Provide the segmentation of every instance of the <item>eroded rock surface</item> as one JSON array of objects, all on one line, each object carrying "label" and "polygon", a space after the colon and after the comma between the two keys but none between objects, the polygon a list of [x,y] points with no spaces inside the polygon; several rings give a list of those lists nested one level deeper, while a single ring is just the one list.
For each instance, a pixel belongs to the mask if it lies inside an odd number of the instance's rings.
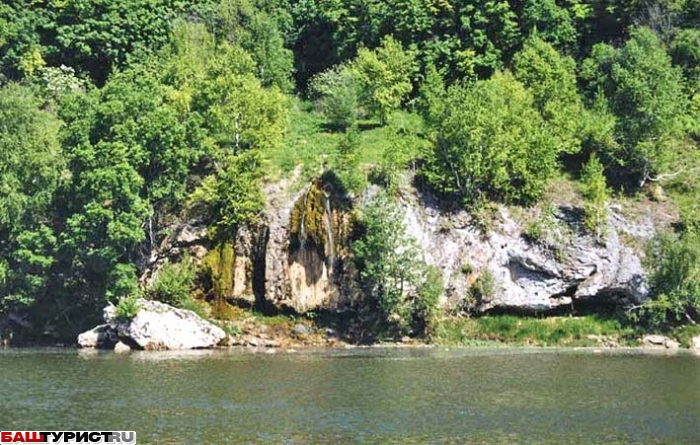
[{"label": "eroded rock surface", "polygon": [[[480,276],[491,275],[493,284],[492,296],[474,303],[481,312],[496,308],[532,311],[548,311],[580,301],[592,301],[615,304],[639,303],[647,297],[648,291],[639,253],[622,243],[620,234],[626,232],[625,222],[612,212],[608,222],[609,232],[600,243],[583,233],[577,220],[569,215],[569,209],[560,209],[553,215],[552,229],[560,232],[556,241],[533,242],[523,237],[524,225],[513,217],[505,207],[499,207],[488,231],[484,232],[478,229],[466,211],[442,212],[429,202],[416,195],[405,198],[403,205],[406,211],[406,225],[410,234],[418,241],[425,261],[443,270],[443,277],[448,300],[457,301],[465,298],[469,289]],[[652,237],[654,231],[641,232],[641,237]]]},{"label": "eroded rock surface", "polygon": [[[643,221],[632,222],[624,217],[620,208],[610,205],[606,234],[596,240],[582,228],[581,211],[575,204],[562,201],[554,205],[539,239],[524,236],[534,216],[513,215],[514,210],[499,205],[484,231],[467,211],[444,211],[428,196],[410,188],[403,191],[399,200],[405,211],[405,223],[408,233],[417,241],[423,260],[442,271],[445,290],[444,304],[468,307],[476,311],[507,310],[546,312],[583,304],[602,305],[629,305],[642,303],[648,296],[640,246],[656,233],[655,220],[650,217]],[[371,198],[376,189],[371,187],[359,198],[344,196],[322,177],[300,185],[298,171],[291,178],[265,186],[266,207],[255,227],[241,228],[232,244],[233,252],[231,293],[224,296],[231,304],[256,305],[260,308],[301,313],[320,310],[343,311],[358,292],[358,281],[351,254],[352,208],[361,208],[362,200]],[[171,252],[187,250],[195,259],[205,257],[207,245],[206,232],[195,226],[184,226],[172,235],[167,245]],[[468,290],[488,276],[492,292],[475,300]]]},{"label": "eroded rock surface", "polygon": [[203,319],[190,310],[178,309],[163,303],[141,299],[137,302],[139,309],[137,315],[129,321],[121,321],[116,316],[116,309],[112,306],[107,307],[104,312],[105,321],[117,332],[118,338],[124,339],[126,344],[135,344],[139,349],[148,350],[173,350],[210,348],[215,346],[226,336],[222,329]]},{"label": "eroded rock surface", "polygon": [[137,315],[131,320],[122,320],[117,317],[115,306],[109,306],[104,309],[104,318],[106,323],[79,335],[78,344],[85,348],[114,349],[117,344],[120,350],[128,350],[125,348],[134,348],[144,350],[174,350],[210,348],[216,346],[226,337],[222,329],[203,319],[193,312],[188,310],[178,309],[163,303],[140,299],[136,301],[139,308]]}]

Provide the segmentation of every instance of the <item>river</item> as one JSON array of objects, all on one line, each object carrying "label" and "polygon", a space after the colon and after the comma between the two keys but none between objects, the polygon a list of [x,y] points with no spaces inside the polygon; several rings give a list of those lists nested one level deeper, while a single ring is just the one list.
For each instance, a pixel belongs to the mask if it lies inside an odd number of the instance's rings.
[{"label": "river", "polygon": [[554,349],[528,349],[361,348],[268,353],[237,350],[123,354],[57,349],[0,349],[0,430],[136,430],[139,444],[214,444],[218,443],[323,444],[363,443],[372,444],[444,443],[449,444],[631,444],[700,444],[700,356],[684,353],[671,354],[624,350],[609,352]]}]

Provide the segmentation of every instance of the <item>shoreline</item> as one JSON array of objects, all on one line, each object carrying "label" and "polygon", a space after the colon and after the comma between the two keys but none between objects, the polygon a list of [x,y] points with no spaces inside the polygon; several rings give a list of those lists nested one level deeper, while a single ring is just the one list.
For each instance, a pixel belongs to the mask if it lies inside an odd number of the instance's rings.
[{"label": "shoreline", "polygon": [[218,346],[210,348],[171,350],[145,350],[133,349],[129,351],[114,351],[113,349],[81,348],[77,344],[45,343],[10,345],[0,345],[0,351],[19,350],[73,350],[85,352],[122,354],[126,352],[147,353],[164,353],[232,351],[236,350],[256,352],[264,351],[273,352],[293,352],[318,350],[323,351],[387,349],[442,350],[446,351],[457,350],[478,350],[497,349],[591,351],[640,351],[673,353],[686,351],[700,354],[700,349],[682,346],[675,348],[649,344],[605,346],[560,344],[556,345],[546,345],[494,342],[484,342],[476,344],[446,344],[419,342],[380,342],[365,344],[358,344],[337,342],[332,344],[306,344],[294,343],[278,346],[260,346],[244,345]]},{"label": "shoreline", "polygon": [[[619,320],[596,316],[529,318],[508,315],[442,318],[427,337],[407,336],[400,337],[384,330],[363,330],[347,320],[279,315],[275,316],[265,316],[247,311],[228,321],[208,320],[223,331],[223,337],[208,345],[210,349],[237,349],[283,350],[296,349],[409,348],[562,348],[570,349],[583,348],[607,350],[634,348],[655,350],[700,349],[700,327],[688,326],[655,331],[648,331],[624,324]],[[77,340],[49,338],[40,339],[16,338],[12,341],[0,343],[0,347],[21,348],[81,348]],[[149,349],[147,345],[140,346],[131,341],[114,339],[119,343],[121,351]],[[167,344],[154,346],[153,350],[163,350],[169,348]],[[86,349],[98,346],[81,343]],[[169,346],[175,349],[179,346]]]}]

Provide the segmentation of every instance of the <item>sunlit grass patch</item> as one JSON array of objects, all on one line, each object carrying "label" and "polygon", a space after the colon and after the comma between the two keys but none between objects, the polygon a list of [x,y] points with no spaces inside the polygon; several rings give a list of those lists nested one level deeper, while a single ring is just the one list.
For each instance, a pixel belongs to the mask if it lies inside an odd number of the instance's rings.
[{"label": "sunlit grass patch", "polygon": [[443,320],[436,333],[435,342],[440,344],[469,345],[479,341],[486,341],[519,345],[546,346],[595,346],[606,340],[626,344],[634,335],[634,330],[624,325],[616,319],[593,316],[575,317],[548,317],[544,318],[524,317],[508,315],[498,315],[473,318],[451,318]]}]

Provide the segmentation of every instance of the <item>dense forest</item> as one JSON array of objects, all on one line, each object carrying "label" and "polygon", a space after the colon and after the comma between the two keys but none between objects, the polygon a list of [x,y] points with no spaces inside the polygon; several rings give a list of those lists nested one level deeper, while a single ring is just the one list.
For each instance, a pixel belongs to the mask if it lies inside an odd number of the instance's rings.
[{"label": "dense forest", "polygon": [[[652,300],[634,313],[636,322],[652,326],[700,322],[700,209],[698,203],[700,120],[700,0],[691,0],[79,0],[4,0],[0,6],[0,310],[15,331],[59,338],[93,325],[107,301],[115,303],[144,292],[186,306],[196,271],[183,267],[164,274],[169,281],[149,290],[138,286],[138,275],[164,229],[172,222],[195,219],[207,223],[213,240],[231,239],[239,228],[254,222],[265,205],[260,184],[283,176],[301,164],[307,182],[323,163],[349,191],[360,191],[371,181],[387,190],[376,205],[364,212],[364,234],[353,246],[362,278],[386,316],[402,303],[391,276],[411,258],[393,258],[391,242],[403,244],[391,203],[400,173],[411,166],[419,182],[446,203],[477,213],[492,201],[521,207],[536,204],[551,178],[565,173],[580,185],[585,202],[585,225],[592,233],[603,234],[606,205],[611,196],[630,200],[643,193],[673,202],[681,214],[673,232],[660,236],[648,247],[656,259],[651,275]],[[429,269],[414,273],[419,291],[412,310],[428,325],[441,291]]]}]

